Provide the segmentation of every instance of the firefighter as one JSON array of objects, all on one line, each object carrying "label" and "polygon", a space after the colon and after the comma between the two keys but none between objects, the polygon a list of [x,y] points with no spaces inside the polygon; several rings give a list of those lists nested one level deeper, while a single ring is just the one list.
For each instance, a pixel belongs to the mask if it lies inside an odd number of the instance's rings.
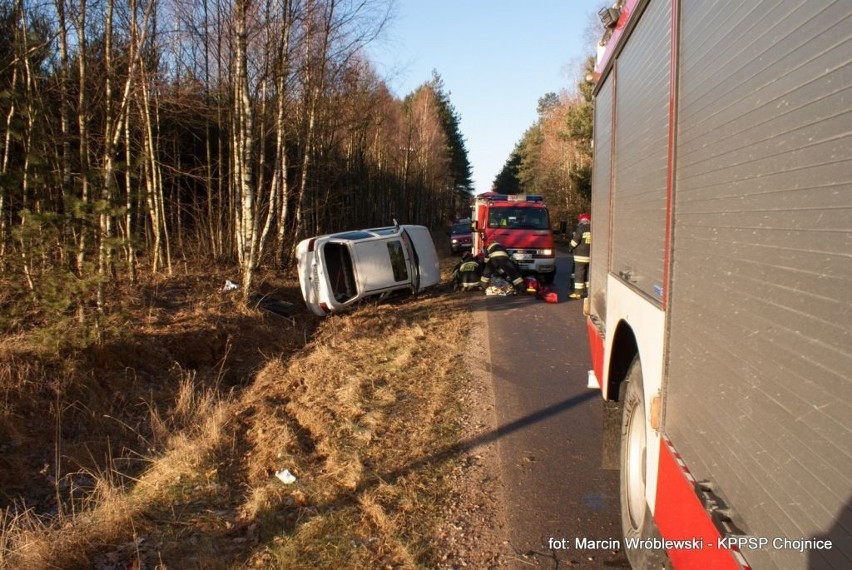
[{"label": "firefighter", "polygon": [[590,214],[583,213],[578,216],[578,223],[574,232],[570,243],[569,250],[573,253],[574,265],[574,291],[568,296],[573,299],[579,299],[588,295],[589,281],[590,248],[591,240],[591,229]]},{"label": "firefighter", "polygon": [[471,252],[464,252],[460,261],[455,267],[453,271],[454,291],[471,291],[480,288],[480,279],[482,272],[482,263],[478,258],[473,256]]},{"label": "firefighter", "polygon": [[491,281],[491,275],[495,273],[503,273],[508,280],[517,292],[522,292],[524,288],[524,282],[522,277],[518,268],[504,247],[498,241],[490,241],[484,251],[484,258],[485,264],[480,281],[480,284],[483,289],[487,289]]}]

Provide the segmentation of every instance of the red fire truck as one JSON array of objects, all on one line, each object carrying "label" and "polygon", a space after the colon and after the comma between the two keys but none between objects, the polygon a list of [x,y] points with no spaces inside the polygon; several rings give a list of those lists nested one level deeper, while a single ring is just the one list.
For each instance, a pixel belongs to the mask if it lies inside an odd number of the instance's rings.
[{"label": "red fire truck", "polygon": [[479,254],[491,240],[495,240],[505,247],[524,274],[534,274],[545,283],[552,283],[556,272],[555,260],[554,239],[547,207],[542,196],[525,194],[509,195],[489,192],[476,196],[472,208],[473,254]]},{"label": "red fire truck", "polygon": [[852,568],[852,4],[846,0],[793,1],[626,0],[599,13],[609,28],[596,67],[591,273],[591,292],[586,304],[593,367],[589,380],[606,401],[605,453],[619,461],[624,546],[634,568],[658,567],[664,557],[676,568]]}]

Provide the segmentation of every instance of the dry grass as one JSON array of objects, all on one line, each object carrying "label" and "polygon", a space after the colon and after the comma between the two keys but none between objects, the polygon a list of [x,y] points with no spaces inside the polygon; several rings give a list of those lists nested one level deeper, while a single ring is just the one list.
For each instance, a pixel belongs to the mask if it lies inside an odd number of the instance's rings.
[{"label": "dry grass", "polygon": [[184,429],[172,431],[164,454],[146,459],[149,466],[138,479],[130,479],[112,465],[96,472],[87,472],[94,485],[81,501],[69,503],[73,510],[53,517],[29,510],[12,515],[8,511],[0,535],[0,566],[12,568],[68,568],[89,566],[92,553],[128,538],[128,531],[133,535],[137,525],[146,525],[144,518],[155,508],[164,504],[176,493],[180,493],[187,482],[197,480],[199,471],[208,467],[212,451],[221,444],[232,413],[233,400],[215,396],[211,391],[197,386],[188,375],[181,383],[177,404],[178,412],[174,416],[177,423],[184,419],[181,414],[195,419],[184,424]]},{"label": "dry grass", "polygon": [[[370,308],[348,316],[327,320],[304,355],[285,367],[281,362],[261,372],[246,405],[270,423],[256,426],[251,435],[252,449],[269,471],[288,468],[299,477],[293,529],[277,533],[263,558],[276,567],[340,567],[345,560],[349,567],[410,567],[434,564],[432,542],[440,498],[446,495],[444,476],[453,455],[447,452],[455,444],[458,403],[453,399],[464,374],[461,355],[464,345],[464,306],[456,300],[445,297],[416,300],[401,305]],[[267,498],[282,487],[263,472],[256,472],[251,483],[267,490],[258,494]],[[258,517],[259,509],[254,505],[248,510]]]},{"label": "dry grass", "polygon": [[[8,365],[16,356],[0,357],[0,384],[6,396],[0,435],[29,433],[35,414],[47,412],[45,449],[35,454],[52,480],[41,499],[14,496],[18,481],[0,482],[6,508],[0,511],[0,568],[412,568],[437,566],[436,529],[449,489],[458,440],[459,388],[465,382],[464,349],[468,316],[464,299],[445,290],[389,304],[366,306],[347,314],[317,321],[302,309],[293,321],[246,310],[211,292],[222,276],[161,282],[142,294],[132,342],[75,355],[62,391],[40,401],[38,377],[63,367],[48,359],[14,375]],[[263,284],[292,302],[299,302],[294,283],[269,277]],[[19,459],[6,461],[23,475],[37,462],[22,452],[23,442],[6,449]],[[286,486],[274,474],[287,468],[298,480]],[[60,481],[87,482],[63,487]]]}]

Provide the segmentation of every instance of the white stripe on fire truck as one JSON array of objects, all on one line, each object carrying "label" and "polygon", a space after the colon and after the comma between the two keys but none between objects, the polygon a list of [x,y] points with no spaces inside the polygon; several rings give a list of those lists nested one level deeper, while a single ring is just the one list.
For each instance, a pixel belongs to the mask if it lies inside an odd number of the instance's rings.
[{"label": "white stripe on fire truck", "polygon": [[662,439],[668,448],[671,454],[674,458],[677,464],[688,481],[694,487],[696,483],[696,480],[691,473],[680,455],[673,445],[670,439],[666,435],[662,435]]},{"label": "white stripe on fire truck", "polygon": [[[681,456],[674,446],[670,439],[666,435],[662,435],[661,438],[671,454],[683,475],[694,489],[696,488],[696,480],[685,463]],[[729,548],[736,562],[740,565],[743,570],[752,570],[751,567],[745,559],[737,546],[733,545]]]}]

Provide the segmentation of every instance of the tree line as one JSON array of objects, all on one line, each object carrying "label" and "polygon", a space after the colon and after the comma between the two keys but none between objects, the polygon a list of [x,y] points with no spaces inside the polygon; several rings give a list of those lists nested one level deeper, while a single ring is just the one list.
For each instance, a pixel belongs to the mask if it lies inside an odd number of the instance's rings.
[{"label": "tree line", "polygon": [[472,191],[471,172],[457,115],[438,73],[404,98],[395,98],[363,52],[388,21],[388,0],[45,0],[0,0],[0,266],[6,286],[0,296],[0,328],[9,329],[20,323],[68,317],[90,327],[110,312],[110,292],[139,278],[140,272],[170,273],[177,258],[237,264],[246,296],[261,264],[289,268],[299,239],[320,233],[400,222],[437,226],[452,218]]},{"label": "tree line", "polygon": [[566,221],[569,231],[577,214],[589,210],[591,193],[593,117],[593,84],[594,58],[588,58],[584,64],[583,79],[579,81],[573,91],[566,90],[560,93],[548,93],[539,100],[537,121],[524,133],[493,183],[494,190],[499,193],[508,194],[526,193],[543,195],[548,204],[554,225]]}]

